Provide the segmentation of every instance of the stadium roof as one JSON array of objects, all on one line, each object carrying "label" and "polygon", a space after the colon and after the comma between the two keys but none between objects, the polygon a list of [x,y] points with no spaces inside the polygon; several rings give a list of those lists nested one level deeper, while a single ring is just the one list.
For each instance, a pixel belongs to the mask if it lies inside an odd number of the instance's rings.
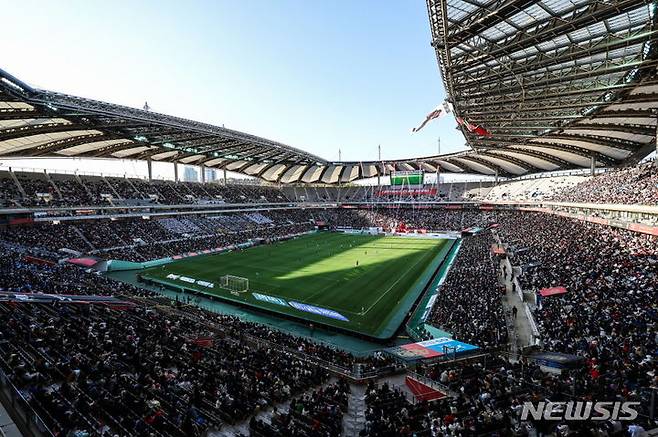
[{"label": "stadium roof", "polygon": [[427,0],[433,41],[446,91],[456,116],[490,131],[491,136],[480,136],[460,126],[474,154],[469,158],[497,165],[512,173],[586,167],[593,155],[598,165],[607,166],[630,164],[643,158],[655,148],[658,87],[657,1],[640,0],[597,1],[587,0]]},{"label": "stadium roof", "polygon": [[647,155],[655,147],[658,100],[658,56],[656,3],[639,0],[610,1],[570,0],[427,0],[433,42],[449,100],[453,103],[455,115],[489,130],[493,136],[483,138],[461,127],[471,150],[461,153],[387,161],[333,162],[284,144],[234,130],[185,119],[34,88],[0,69],[0,157],[108,157],[174,162],[224,169],[283,183],[299,182],[342,183],[402,170],[419,170],[509,176],[538,172],[588,167],[592,156],[600,167],[630,164]]}]

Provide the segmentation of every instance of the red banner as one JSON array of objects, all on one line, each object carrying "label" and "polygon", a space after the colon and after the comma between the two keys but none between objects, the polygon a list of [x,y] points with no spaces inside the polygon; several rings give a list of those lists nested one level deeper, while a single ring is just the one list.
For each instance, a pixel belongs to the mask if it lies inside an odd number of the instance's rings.
[{"label": "red banner", "polygon": [[405,382],[410,390],[418,400],[431,401],[441,399],[446,397],[446,394],[440,391],[435,389],[430,386],[419,381],[406,375]]},{"label": "red banner", "polygon": [[91,258],[84,257],[80,258],[71,258],[67,260],[69,263],[85,267],[89,267],[93,266],[99,262],[97,259]]},{"label": "red banner", "polygon": [[557,286],[559,287],[555,287],[545,288],[540,290],[540,295],[543,297],[547,297],[551,296],[564,294],[568,292],[566,288],[562,286]]},{"label": "red banner", "polygon": [[25,261],[33,264],[40,265],[55,265],[56,263],[52,261],[43,259],[36,257],[28,255],[25,255],[24,258]]},{"label": "red banner", "polygon": [[26,217],[14,218],[10,217],[8,221],[9,226],[10,225],[19,225],[33,223],[34,221],[32,217]]}]

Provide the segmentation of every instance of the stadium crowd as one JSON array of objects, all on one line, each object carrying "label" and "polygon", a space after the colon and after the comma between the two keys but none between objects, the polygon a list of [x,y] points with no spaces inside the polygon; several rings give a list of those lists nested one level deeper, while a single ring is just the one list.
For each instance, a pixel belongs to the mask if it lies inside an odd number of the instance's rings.
[{"label": "stadium crowd", "polygon": [[343,427],[342,418],[348,407],[348,396],[350,392],[350,387],[343,379],[337,382],[317,389],[291,401],[287,413],[277,411],[269,424],[253,417],[250,423],[251,436],[289,436],[293,437],[316,436],[337,437],[342,435]]},{"label": "stadium crowd", "polygon": [[[328,376],[323,363],[350,372],[357,366],[364,372],[395,369],[394,361],[379,354],[356,358],[352,355],[321,344],[233,316],[212,313],[197,307],[175,303],[144,290],[83,271],[77,267],[24,260],[20,253],[7,253],[0,258],[0,291],[109,295],[118,296],[129,305],[125,308],[113,309],[89,305],[0,303],[0,361],[1,368],[55,435],[202,435],[204,431],[240,421],[261,410],[282,402],[296,393],[302,393],[325,380]],[[348,390],[343,382],[317,389],[291,405],[288,415],[279,415],[273,423],[282,435],[340,435]],[[304,428],[310,433],[295,433]]]},{"label": "stadium crowd", "polygon": [[[35,257],[31,254],[19,252],[5,246],[5,250],[0,256],[0,291],[19,293],[40,293],[53,294],[117,296],[128,299],[139,297],[139,302],[154,305],[170,305],[171,301],[152,292],[126,283],[113,280],[96,272],[86,271],[77,266],[65,263],[55,263]],[[211,323],[232,337],[241,338],[248,336],[305,355],[310,356],[350,371],[358,364],[362,373],[393,368],[393,361],[377,353],[357,359],[352,355],[333,348],[270,328],[266,325],[245,321],[235,316],[214,313],[192,306],[181,307],[182,301],[177,306],[180,310],[201,321]]]},{"label": "stadium crowd", "polygon": [[[511,362],[504,356],[494,356],[484,360],[466,360],[462,362],[423,365],[416,369],[420,374],[432,380],[446,393],[453,395],[432,403],[425,413],[431,424],[432,435],[458,436],[463,435],[493,435],[624,436],[629,426],[637,426],[638,421],[624,423],[616,419],[580,422],[567,420],[522,420],[523,403],[540,401],[563,402],[580,399],[589,400],[599,400],[591,393],[574,390],[585,374],[582,368],[564,369],[560,372],[544,372],[539,364],[527,359]],[[649,399],[627,393],[623,399],[645,402]],[[647,415],[648,409],[644,405],[641,413]]]},{"label": "stadium crowd", "polygon": [[[440,291],[440,298],[436,301],[429,318],[429,322],[451,333],[459,340],[482,347],[490,347],[508,343],[508,335],[494,260],[490,256],[490,247],[495,242],[489,230],[477,235],[464,238],[457,256]],[[469,319],[469,323],[463,322]]]},{"label": "stadium crowd", "polygon": [[[132,305],[122,310],[88,306],[0,304],[0,359],[2,369],[53,429],[62,434],[108,434],[201,435],[206,430],[252,417],[250,428],[254,435],[339,435],[349,389],[341,382],[319,387],[329,376],[322,363],[348,370],[394,371],[393,361],[379,354],[361,358],[263,325],[169,301],[150,292],[57,261],[67,254],[62,249],[105,257],[140,261],[214,247],[224,247],[260,238],[266,240],[311,230],[318,221],[333,227],[379,227],[391,229],[459,230],[498,223],[497,232],[509,246],[513,264],[522,266],[521,284],[524,290],[536,292],[545,287],[564,286],[568,293],[539,299],[535,313],[544,349],[579,356],[584,365],[560,375],[545,374],[529,361],[522,364],[496,360],[484,364],[422,367],[419,372],[445,386],[448,398],[430,403],[409,403],[402,393],[385,385],[368,387],[365,436],[408,435],[463,435],[524,432],[519,417],[520,405],[526,399],[638,399],[648,406],[648,396],[658,385],[655,355],[657,340],[658,243],[655,237],[546,214],[493,211],[364,208],[360,209],[277,210],[215,216],[178,216],[155,220],[78,221],[74,224],[14,226],[0,230],[0,291],[121,296]],[[454,334],[454,338],[486,348],[508,342],[494,264],[489,254],[493,238],[489,230],[464,239],[428,320]],[[275,414],[270,424],[259,420],[252,414],[293,398],[286,411]],[[598,435],[613,435],[624,427],[608,422],[599,425]],[[562,435],[582,432],[570,422],[555,425]],[[536,430],[548,425],[535,423]]]},{"label": "stadium crowd", "polygon": [[378,208],[371,208],[367,209],[345,209],[323,210],[313,214],[332,226],[346,226],[356,228],[380,227],[386,231],[407,230],[459,231],[472,226],[483,226],[496,220],[490,214],[479,210],[427,209]]},{"label": "stadium crowd", "polygon": [[457,377],[452,373],[451,389],[455,395],[438,399],[431,402],[422,401],[411,404],[400,389],[390,387],[385,383],[380,386],[370,384],[366,397],[368,409],[366,413],[367,423],[360,435],[389,437],[400,436],[443,436],[520,435],[519,400],[525,398],[526,392],[518,387],[514,376],[491,377],[491,374],[479,375],[463,374],[463,380],[457,382]]},{"label": "stadium crowd", "polygon": [[547,287],[565,287],[567,292],[558,296],[540,297],[535,313],[544,349],[580,356],[586,360],[588,375],[578,382],[577,389],[601,399],[606,399],[637,394],[645,388],[658,386],[655,357],[658,341],[658,302],[654,296],[658,286],[658,237],[556,216],[537,214],[509,214],[500,217],[500,234],[504,241],[514,241],[513,260],[523,265],[524,274],[520,277],[523,289],[536,292]]},{"label": "stadium crowd", "polygon": [[565,202],[602,203],[636,205],[658,205],[658,166],[651,162],[639,166],[606,172],[594,177],[589,178],[575,186],[557,193],[550,198],[550,200]]},{"label": "stadium crowd", "polygon": [[93,176],[81,176],[60,174],[30,173],[14,172],[16,179],[6,172],[0,172],[0,206],[27,207],[115,206],[146,204],[164,204],[168,205],[181,204],[228,203],[253,203],[257,202],[284,203],[289,201],[283,191],[277,188],[255,185],[238,184],[228,185],[217,183],[177,182],[161,180],[149,182],[141,179]]},{"label": "stadium crowd", "polygon": [[3,251],[0,255],[0,291],[7,291],[25,293],[70,294],[109,295],[143,295],[147,294],[142,290],[124,283],[112,280],[98,273],[90,273],[83,271],[80,267],[67,263],[60,264],[15,251],[5,246]]},{"label": "stadium crowd", "polygon": [[305,232],[312,229],[308,216],[296,211],[285,212],[279,211],[269,211],[267,215],[268,220],[262,221],[264,216],[250,219],[244,214],[233,214],[224,216],[198,217],[184,217],[149,220],[136,219],[63,222],[59,224],[42,224],[31,226],[23,226],[0,229],[0,240],[16,245],[32,248],[37,248],[50,253],[50,259],[62,258],[62,251],[93,255],[103,258],[117,258],[132,261],[141,261],[175,255],[197,250],[225,247],[256,239],[270,239]]},{"label": "stadium crowd", "polygon": [[271,210],[264,213],[229,213],[212,216],[179,216],[149,220],[137,219],[99,220],[85,221],[77,220],[54,225],[46,223],[0,229],[0,240],[33,249],[37,248],[50,254],[48,258],[55,259],[73,253],[86,254],[108,259],[122,259],[130,261],[142,261],[207,249],[225,247],[257,239],[266,240],[309,231],[313,229],[317,220],[335,226],[365,227],[378,226],[393,231],[399,227],[447,230],[456,230],[490,221],[490,215],[471,211],[456,212],[448,210],[437,211],[425,210],[362,210],[342,209],[292,210]]},{"label": "stadium crowd", "polygon": [[545,177],[534,180],[506,181],[497,186],[490,182],[446,182],[439,185],[424,184],[416,195],[413,190],[383,189],[368,186],[326,187],[279,187],[242,184],[225,185],[220,183],[176,182],[164,180],[149,181],[131,178],[14,172],[15,179],[7,172],[0,172],[0,206],[24,207],[111,206],[161,204],[165,205],[266,202],[271,203],[304,202],[334,202],[449,201],[485,200],[490,201],[521,200],[549,200],[565,202],[615,203],[653,205],[658,204],[658,166],[650,162],[631,168],[609,171],[593,177],[579,176],[583,180],[573,185],[568,176]]},{"label": "stadium crowd", "polygon": [[[542,393],[551,400],[559,400],[565,392],[575,399],[611,400],[618,399],[641,401],[646,416],[652,393],[658,386],[655,354],[658,338],[658,308],[654,293],[658,286],[658,242],[657,237],[551,215],[535,213],[498,212],[494,214],[473,215],[474,224],[498,223],[501,237],[512,245],[511,251],[513,264],[522,266],[524,273],[520,280],[524,290],[536,292],[545,287],[564,286],[568,293],[557,297],[539,298],[539,304],[535,312],[544,349],[576,356],[585,364],[557,378],[536,369],[528,376],[519,375],[516,368],[507,367],[500,378],[516,378],[529,386],[540,384]],[[430,316],[435,325],[444,327],[458,339],[487,346],[504,343],[506,337],[505,324],[491,261],[488,256],[491,241],[482,235],[463,239],[463,246],[448,276]],[[400,407],[400,396],[388,393],[395,410],[402,413],[387,415],[386,411],[366,429],[365,435],[382,435],[413,432],[418,423],[430,423],[432,416],[419,405]],[[604,422],[596,432],[620,436],[625,427],[618,423]],[[474,425],[452,420],[447,435],[460,435],[459,430],[472,429]],[[561,423],[555,427],[563,435],[585,432],[571,423]],[[397,218],[412,223],[418,212],[407,212],[407,217],[398,213]],[[473,385],[480,390],[487,385],[481,380]],[[513,405],[517,414],[520,407],[518,398]],[[408,424],[399,415],[413,418]],[[507,430],[515,423],[500,424]],[[488,410],[475,406],[474,411],[482,412]],[[503,412],[497,411],[492,416],[500,418]],[[487,393],[478,392],[478,396],[490,397]],[[449,373],[444,373],[441,378],[444,383]],[[548,424],[534,424],[539,428]],[[475,323],[462,323],[474,319]],[[415,416],[420,410],[422,417]]]},{"label": "stadium crowd", "polygon": [[205,326],[192,319],[169,314],[151,307],[137,306],[119,311],[91,306],[1,305],[0,314],[3,328],[0,350],[1,365],[13,384],[27,397],[57,436],[81,433],[101,435],[150,435],[202,435],[203,430],[246,418],[256,410],[282,401],[327,379],[328,373],[320,367],[273,348],[255,346],[216,335]]}]

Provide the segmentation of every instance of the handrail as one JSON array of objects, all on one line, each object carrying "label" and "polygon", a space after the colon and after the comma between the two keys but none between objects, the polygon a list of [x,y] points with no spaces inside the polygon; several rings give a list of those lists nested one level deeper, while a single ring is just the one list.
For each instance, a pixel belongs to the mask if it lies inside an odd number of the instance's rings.
[{"label": "handrail", "polygon": [[534,346],[540,338],[540,333],[537,326],[535,319],[531,312],[529,304],[526,302],[524,302],[524,310],[531,329],[531,342]]},{"label": "handrail", "polygon": [[[23,396],[18,388],[13,384],[8,376],[2,368],[0,368],[0,397],[8,402],[3,404],[5,407],[11,409],[16,413],[15,417],[19,418],[23,423],[20,424],[19,429],[30,432],[34,436],[38,436],[55,437],[45,422]],[[0,358],[1,361],[6,365],[4,359]]]},{"label": "handrail", "polygon": [[[529,346],[536,345],[540,339],[541,335],[537,327],[535,319],[527,302],[524,301],[524,296],[520,281],[518,280],[518,276],[513,274],[514,270],[511,260],[511,255],[505,258],[506,265],[512,273],[512,279],[513,285],[516,289],[524,310],[527,319],[530,326],[530,344]],[[497,232],[494,232],[495,238],[499,244],[504,244]]]},{"label": "handrail", "polygon": [[451,389],[447,386],[438,381],[432,379],[426,376],[413,371],[408,371],[407,376],[411,377],[428,386],[436,390],[444,393],[449,396],[453,397],[457,397],[458,393]]}]

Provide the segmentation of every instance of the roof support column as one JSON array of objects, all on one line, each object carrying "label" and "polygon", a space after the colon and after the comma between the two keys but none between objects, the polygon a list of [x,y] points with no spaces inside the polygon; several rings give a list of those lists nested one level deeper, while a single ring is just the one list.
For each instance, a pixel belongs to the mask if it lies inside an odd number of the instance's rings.
[{"label": "roof support column", "polygon": [[173,163],[174,173],[174,179],[177,184],[179,181],[178,164],[178,163],[174,161]]},{"label": "roof support column", "polygon": [[204,164],[202,164],[198,167],[200,167],[201,178],[201,182],[204,183],[206,182],[206,174],[205,169],[206,169]]},{"label": "roof support column", "polygon": [[224,185],[228,184],[227,183],[227,171],[225,167],[223,170],[223,177]]},{"label": "roof support column", "polygon": [[147,159],[147,163],[148,177],[149,182],[152,181],[152,161],[149,157],[149,159]]},{"label": "roof support column", "polygon": [[595,175],[596,165],[596,159],[594,155],[591,155],[590,158],[590,175],[593,176]]}]

